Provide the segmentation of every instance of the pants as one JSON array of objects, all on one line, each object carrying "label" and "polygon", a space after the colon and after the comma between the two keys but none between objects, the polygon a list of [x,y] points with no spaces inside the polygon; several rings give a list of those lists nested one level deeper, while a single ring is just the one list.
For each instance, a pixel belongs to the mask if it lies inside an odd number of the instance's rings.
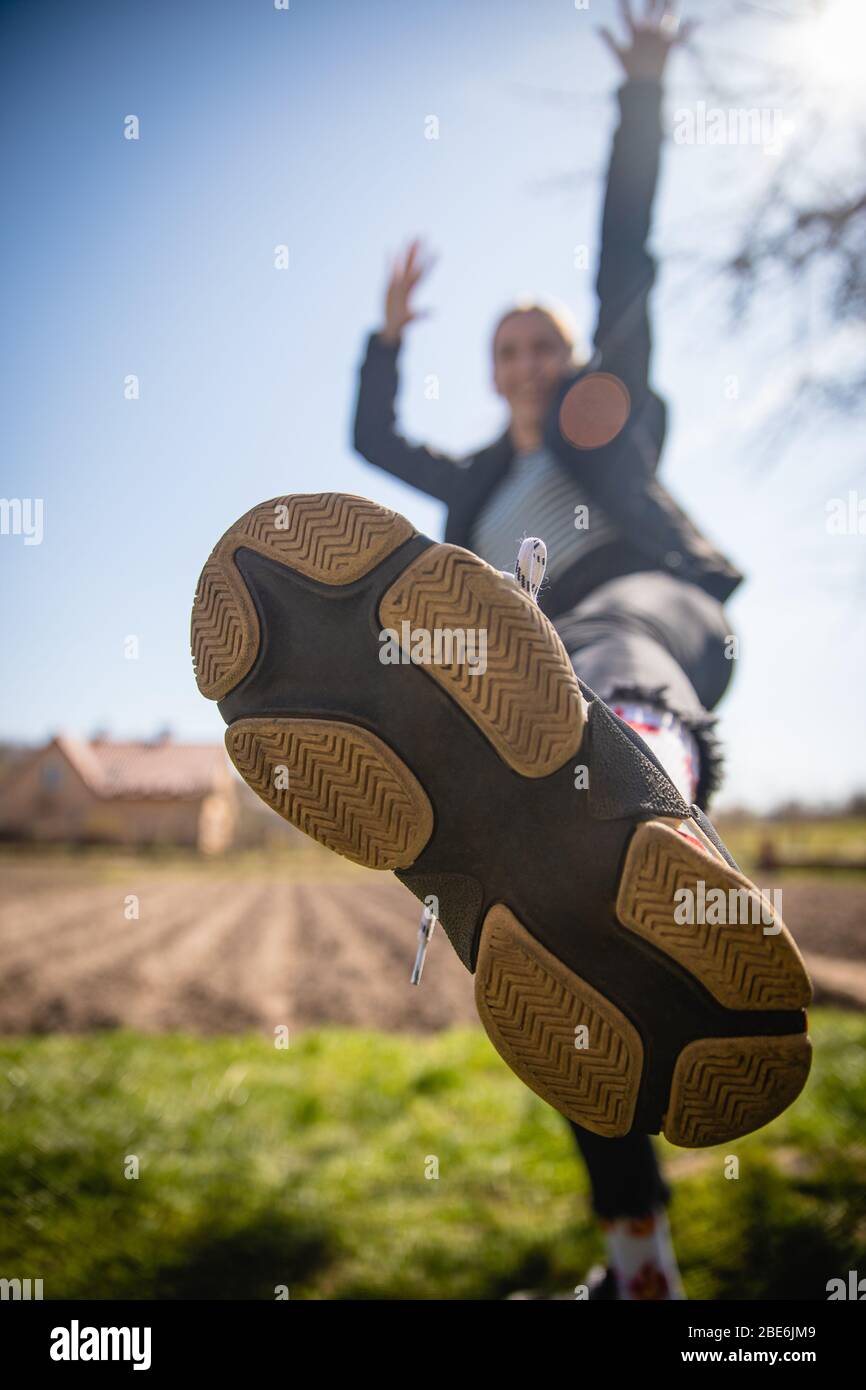
[{"label": "pants", "polygon": [[[608,582],[553,621],[578,675],[606,704],[620,698],[650,701],[675,713],[694,734],[700,751],[701,765],[697,802],[703,807],[718,783],[721,761],[712,731],[714,721],[709,714],[726,690],[732,674],[730,647],[731,629],[721,604],[702,590],[665,572],[634,573]],[[651,1136],[640,1134],[617,1138],[599,1136],[569,1121],[590,1176],[592,1210],[601,1219],[641,1215],[670,1202],[671,1190],[661,1173]]]},{"label": "pants", "polygon": [[574,607],[553,620],[578,676],[608,705],[619,697],[654,703],[675,713],[694,735],[700,751],[701,767],[696,801],[703,809],[721,781],[721,756],[713,732],[716,720],[708,713],[718,704],[730,681],[733,669],[731,628],[722,605],[703,590],[664,572],[649,571],[632,574],[606,582]]}]

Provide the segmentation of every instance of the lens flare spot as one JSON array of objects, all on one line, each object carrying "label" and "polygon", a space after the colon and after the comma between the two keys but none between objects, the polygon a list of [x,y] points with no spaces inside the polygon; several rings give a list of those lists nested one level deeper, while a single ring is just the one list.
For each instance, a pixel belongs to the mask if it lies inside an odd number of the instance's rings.
[{"label": "lens flare spot", "polygon": [[589,374],[581,378],[569,389],[560,406],[559,421],[562,434],[576,448],[589,450],[602,447],[615,439],[627,422],[631,405],[629,392],[621,380],[611,373],[599,372]]}]

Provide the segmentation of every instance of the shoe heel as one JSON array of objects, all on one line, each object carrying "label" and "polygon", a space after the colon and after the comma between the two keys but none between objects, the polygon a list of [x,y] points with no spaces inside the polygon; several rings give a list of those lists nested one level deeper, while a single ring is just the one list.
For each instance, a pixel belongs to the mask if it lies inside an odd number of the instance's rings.
[{"label": "shoe heel", "polygon": [[199,578],[191,617],[191,648],[194,671],[199,690],[207,699],[222,700],[243,678],[254,665],[260,642],[258,617],[252,599],[234,561],[235,552],[242,546],[283,564],[306,577],[328,585],[348,585],[371,571],[416,532],[404,517],[364,498],[338,493],[281,496],[256,506],[234,523],[216,545]]},{"label": "shoe heel", "polygon": [[669,1142],[685,1147],[701,1147],[735,1140],[766,1125],[788,1108],[803,1090],[810,1071],[812,1055],[811,1041],[806,1033],[777,1036],[698,1039],[681,1050],[675,1066],[668,1109],[662,1121],[662,1130]]},{"label": "shoe heel", "polygon": [[[723,1007],[737,1011],[767,1012],[804,1010],[811,1000],[812,988],[801,954],[781,918],[751,882],[720,859],[660,821],[641,824],[630,841],[615,908],[619,922],[689,972]],[[734,1140],[765,1125],[782,1113],[803,1090],[811,1065],[811,1043],[804,1029],[783,1035],[702,1038],[683,1046],[674,1066],[668,1107],[661,1128],[670,1142],[691,1148]],[[714,905],[725,904],[722,922],[705,920],[709,893]]]}]

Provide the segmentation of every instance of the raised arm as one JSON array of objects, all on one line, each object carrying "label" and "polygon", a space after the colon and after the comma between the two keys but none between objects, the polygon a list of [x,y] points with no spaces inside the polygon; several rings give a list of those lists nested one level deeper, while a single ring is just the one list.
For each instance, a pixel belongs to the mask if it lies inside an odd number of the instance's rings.
[{"label": "raised arm", "polygon": [[411,308],[411,296],[416,284],[430,267],[431,261],[423,265],[419,257],[419,243],[416,239],[410,247],[404,264],[398,258],[393,266],[386,294],[384,326],[368,335],[364,358],[360,370],[353,429],[353,446],[367,461],[446,503],[450,501],[462,469],[455,458],[420,444],[412,444],[399,432],[395,407],[398,384],[398,357],[405,326],[430,312]]},{"label": "raised arm", "polygon": [[606,29],[601,31],[627,78],[618,93],[620,119],[613,143],[605,194],[597,288],[599,311],[594,339],[601,369],[613,373],[627,386],[634,410],[648,390],[651,335],[647,301],[655,278],[655,262],[647,249],[662,138],[661,121],[662,76],[671,49],[688,38],[694,26],[679,26],[667,6],[657,0],[647,0],[644,20],[635,21],[628,0],[621,0],[620,7],[629,38],[620,45]]},{"label": "raised arm", "polygon": [[[598,279],[600,310],[595,340],[598,354],[591,367],[615,373],[626,385],[632,398],[629,425],[606,445],[590,449],[569,448],[568,459],[592,500],[597,500],[634,545],[646,555],[649,567],[670,568],[681,578],[698,582],[724,600],[741,578],[698,532],[654,476],[659,438],[663,432],[663,403],[648,387],[650,336],[647,302],[655,267],[646,247],[659,159],[661,76],[669,50],[678,39],[665,7],[649,0],[646,22],[636,25],[627,4],[621,6],[632,40],[621,47],[606,33],[627,75],[620,93],[621,122],[614,141],[604,207],[603,242]],[[570,377],[565,378],[546,420],[545,443],[558,455],[571,444],[563,432],[561,411],[564,400],[574,388]],[[684,537],[688,537],[688,553],[683,553]],[[678,38],[691,32],[683,25]]]}]

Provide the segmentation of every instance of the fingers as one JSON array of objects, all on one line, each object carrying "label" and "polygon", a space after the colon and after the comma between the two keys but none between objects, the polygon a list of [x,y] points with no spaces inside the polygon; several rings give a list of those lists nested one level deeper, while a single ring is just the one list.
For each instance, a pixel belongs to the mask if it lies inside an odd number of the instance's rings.
[{"label": "fingers", "polygon": [[631,8],[630,0],[619,0],[619,10],[624,23],[632,35],[636,33],[636,28]]},{"label": "fingers", "polygon": [[414,265],[412,269],[407,271],[406,280],[408,288],[413,288],[423,277],[427,275],[432,268],[436,263],[438,257],[429,255],[422,261],[418,261]]},{"label": "fingers", "polygon": [[410,244],[408,251],[404,272],[407,275],[411,274],[420,248],[420,238],[415,238]]},{"label": "fingers", "polygon": [[394,262],[393,278],[400,281],[407,288],[412,288],[435,264],[439,257],[428,255],[425,258],[422,254],[422,238],[415,238],[410,242],[405,255],[405,260],[401,263],[399,254]]},{"label": "fingers", "polygon": [[398,283],[401,275],[400,258],[400,253],[386,252],[386,278],[388,286],[391,287]]},{"label": "fingers", "polygon": [[599,33],[617,59],[622,62],[623,54],[623,50],[617,42],[609,30],[600,26]]},{"label": "fingers", "polygon": [[[690,30],[695,21],[681,22],[677,14],[677,0],[646,0],[643,24],[646,28],[660,32],[671,42],[677,41],[682,30],[689,26]],[[636,34],[638,27],[629,13],[627,20],[632,33]],[[621,11],[624,5],[621,0]]]}]

